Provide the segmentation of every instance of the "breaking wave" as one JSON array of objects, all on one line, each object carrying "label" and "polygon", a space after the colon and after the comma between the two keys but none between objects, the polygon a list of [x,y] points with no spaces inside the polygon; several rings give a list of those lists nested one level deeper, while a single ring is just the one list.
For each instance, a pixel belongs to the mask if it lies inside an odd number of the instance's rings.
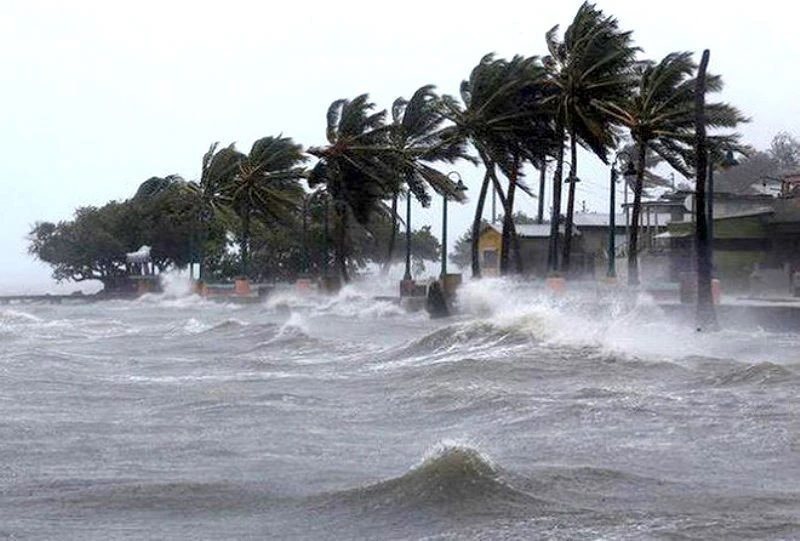
[{"label": "breaking wave", "polygon": [[490,458],[473,448],[452,443],[441,443],[425,456],[422,461],[404,475],[364,487],[325,495],[325,504],[363,504],[373,510],[403,508],[420,508],[443,507],[465,510],[473,506],[483,512],[502,509],[505,513],[513,506],[545,506],[549,503],[516,489],[504,481],[502,471]]}]

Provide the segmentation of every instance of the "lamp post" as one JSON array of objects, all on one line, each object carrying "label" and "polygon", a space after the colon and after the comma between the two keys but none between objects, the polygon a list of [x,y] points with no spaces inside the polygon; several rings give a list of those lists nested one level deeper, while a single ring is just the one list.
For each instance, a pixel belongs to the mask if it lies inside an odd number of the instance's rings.
[{"label": "lamp post", "polygon": [[617,169],[617,163],[621,157],[625,158],[627,164],[623,175],[626,187],[630,179],[635,173],[630,155],[626,151],[621,151],[616,154],[611,166],[610,187],[609,225],[608,242],[608,264],[607,277],[610,281],[616,278],[615,260],[616,252],[616,234],[615,193],[618,174]]},{"label": "lamp post", "polygon": [[327,278],[329,274],[329,266],[330,264],[329,257],[329,198],[327,192],[324,198],[323,224],[324,228],[323,237],[324,248],[323,253],[323,278]]},{"label": "lamp post", "polygon": [[[707,189],[708,195],[706,207],[708,236],[709,256],[711,265],[712,273],[714,272],[714,164],[712,152],[709,148],[708,155],[708,172]],[[738,161],[734,157],[733,151],[728,149],[720,165],[724,168],[728,168],[738,165]]]},{"label": "lamp post", "polygon": [[412,281],[411,268],[411,194],[412,196],[410,189],[407,194],[406,217],[406,251],[404,281]]},{"label": "lamp post", "polygon": [[[447,219],[448,194],[443,194],[442,247],[441,276],[443,280],[447,273]],[[458,192],[462,193],[468,190],[464,184],[460,174],[456,171],[452,171],[446,175],[449,176],[454,175],[458,178],[455,187]]]}]

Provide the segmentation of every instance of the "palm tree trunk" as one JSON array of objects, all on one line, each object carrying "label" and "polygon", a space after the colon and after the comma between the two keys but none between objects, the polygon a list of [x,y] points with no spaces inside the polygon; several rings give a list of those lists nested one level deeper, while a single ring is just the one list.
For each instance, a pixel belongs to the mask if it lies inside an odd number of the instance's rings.
[{"label": "palm tree trunk", "polygon": [[[513,160],[512,170],[509,179],[509,184],[507,197],[503,198],[501,194],[501,200],[504,210],[504,217],[501,242],[501,248],[500,269],[501,275],[507,274],[509,265],[512,238],[516,236],[515,225],[513,219],[513,211],[515,195],[519,170],[519,159],[516,155]],[[518,253],[514,255],[517,262],[517,268],[519,268],[520,258]]]},{"label": "palm tree trunk", "polygon": [[540,176],[539,183],[538,201],[537,218],[537,224],[542,224],[543,220],[545,196],[546,174],[547,165],[544,159],[541,162],[539,169]]},{"label": "palm tree trunk", "polygon": [[569,186],[565,232],[563,251],[562,268],[565,273],[569,273],[570,269],[570,261],[572,238],[572,234],[574,219],[574,213],[575,193],[577,181],[577,143],[574,130],[573,128],[570,134],[571,156],[570,181]]},{"label": "palm tree trunk", "polygon": [[342,202],[337,202],[335,209],[337,217],[337,221],[336,226],[338,229],[336,233],[337,238],[336,247],[336,266],[339,272],[341,278],[344,283],[350,283],[347,267],[346,246],[347,224],[347,210]]},{"label": "palm tree trunk", "polygon": [[242,235],[240,243],[240,252],[242,267],[241,269],[242,277],[247,278],[249,277],[248,270],[249,272],[249,256],[250,234],[250,209],[245,207],[242,218]]},{"label": "palm tree trunk", "polygon": [[382,267],[382,274],[386,275],[391,267],[394,249],[396,240],[398,219],[397,220],[398,202],[399,193],[394,193],[392,200],[391,210],[392,216],[392,223],[391,232],[388,241],[388,246],[386,258]]},{"label": "palm tree trunk", "polygon": [[637,142],[636,147],[636,180],[634,186],[634,194],[628,251],[628,282],[629,286],[638,286],[640,282],[638,263],[638,249],[639,223],[641,211],[641,198],[643,187],[643,182],[646,165],[646,147],[644,142]]},{"label": "palm tree trunk", "polygon": [[481,273],[479,253],[479,241],[483,210],[491,178],[490,173],[494,166],[493,164],[481,156],[484,161],[486,171],[476,204],[476,210],[472,226],[471,245],[471,255],[472,277],[473,279],[481,277]]},{"label": "palm tree trunk", "polygon": [[563,172],[564,148],[563,142],[564,134],[563,120],[559,117],[557,121],[556,131],[558,139],[561,143],[559,147],[553,181],[552,205],[550,231],[550,241],[548,253],[548,268],[550,272],[555,273],[559,272],[558,244],[560,212],[561,202],[561,188]]},{"label": "palm tree trunk", "polygon": [[[699,329],[713,330],[718,328],[711,287],[712,269],[711,247],[709,241],[709,234],[706,205],[705,183],[707,178],[708,158],[706,143],[705,94],[706,88],[706,70],[710,55],[709,50],[704,50],[697,75],[695,96],[696,164],[696,239],[695,243],[697,262],[697,324]],[[708,195],[713,198],[713,193]]]}]

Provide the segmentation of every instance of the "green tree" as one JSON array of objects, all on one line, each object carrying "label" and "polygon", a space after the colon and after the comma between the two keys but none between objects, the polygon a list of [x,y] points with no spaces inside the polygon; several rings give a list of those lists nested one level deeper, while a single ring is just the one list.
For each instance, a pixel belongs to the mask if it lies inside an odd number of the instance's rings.
[{"label": "green tree", "polygon": [[55,224],[50,222],[37,222],[28,235],[29,253],[52,267],[52,277],[59,282],[66,280],[77,282],[99,280],[107,290],[122,288],[127,277],[125,254],[138,248],[135,227],[137,225],[129,204],[112,201],[102,207],[81,207],[76,209],[73,219]]},{"label": "green tree", "polygon": [[[541,79],[543,71],[538,59],[518,56],[509,61],[495,58],[491,54],[483,57],[467,79],[460,84],[461,103],[448,95],[443,98],[446,113],[460,134],[471,142],[485,168],[484,178],[477,198],[472,230],[471,260],[473,277],[481,277],[477,243],[486,196],[491,183],[498,192],[507,215],[512,214],[514,199],[513,191],[519,186],[529,192],[521,183],[520,174],[523,161],[547,153],[552,145],[552,137],[549,133],[549,112],[540,106]],[[516,238],[513,221],[504,223],[504,242],[506,246]],[[496,174],[498,166],[509,180],[509,197],[505,197]]]},{"label": "green tree", "polygon": [[[391,212],[393,224],[390,234],[385,269],[392,258],[397,230],[397,202],[401,189],[405,187],[407,195],[413,194],[424,208],[430,204],[431,198],[428,188],[440,195],[458,201],[464,201],[464,196],[449,177],[434,167],[437,162],[453,163],[460,159],[474,161],[466,152],[466,141],[452,125],[448,125],[438,96],[434,91],[434,86],[426,85],[418,89],[409,100],[398,98],[391,107],[392,121],[390,132],[390,142],[397,152],[397,167],[401,182],[398,186],[398,191],[392,194]],[[410,206],[410,199],[406,199],[406,204]]]},{"label": "green tree", "polygon": [[[636,178],[631,223],[638,224],[645,173],[647,166],[647,149],[651,150],[687,178],[691,176],[695,161],[695,112],[694,105],[696,81],[694,75],[697,69],[690,53],[670,53],[657,63],[648,61],[637,63],[634,69],[637,86],[627,99],[618,103],[598,103],[597,106],[628,130],[636,146],[635,159]],[[706,104],[706,120],[709,128],[732,128],[746,120],[736,108],[724,103]],[[628,280],[631,285],[639,285],[638,258],[638,226],[630,229],[630,241],[628,249]],[[718,76],[709,75],[706,80],[708,92],[719,92],[722,87],[722,79]],[[730,135],[719,135],[709,139],[717,147],[735,143],[735,137]]]},{"label": "green tree", "polygon": [[235,157],[237,166],[223,183],[220,190],[223,198],[239,218],[239,242],[243,276],[249,277],[249,259],[252,222],[254,218],[272,223],[287,224],[292,214],[296,212],[303,192],[299,180],[305,177],[305,169],[301,166],[307,159],[303,153],[301,145],[295,144],[291,138],[268,136],[255,141],[249,154],[238,153]]},{"label": "green tree", "polygon": [[335,258],[337,271],[345,282],[350,281],[347,266],[347,243],[348,223],[351,215],[358,224],[365,225],[369,222],[372,215],[383,210],[381,202],[399,191],[398,161],[399,157],[389,138],[390,131],[385,122],[386,111],[373,112],[374,104],[370,103],[367,93],[350,100],[342,99],[334,101],[329,108],[327,116],[327,146],[309,148],[309,153],[320,159],[309,173],[309,186],[325,185],[331,199],[336,217],[335,228]]},{"label": "green tree", "polygon": [[213,242],[211,232],[211,225],[222,221],[229,222],[231,217],[228,205],[228,200],[223,191],[226,185],[238,169],[240,155],[233,144],[219,149],[219,142],[214,142],[202,158],[200,179],[188,183],[188,188],[195,192],[200,202],[197,211],[197,219],[199,223],[198,247],[199,251],[199,280],[205,280],[205,270],[209,263],[209,254],[217,251],[221,247],[226,247]]},{"label": "green tree", "polygon": [[[617,136],[612,120],[603,107],[623,101],[631,91],[630,67],[637,51],[632,45],[631,32],[620,31],[616,18],[606,15],[593,4],[584,2],[560,41],[557,36],[558,25],[545,34],[549,55],[544,59],[554,91],[549,99],[556,111],[557,141],[570,141],[570,171],[562,265],[564,272],[569,271],[576,182],[578,170],[577,148],[579,144],[592,152],[606,163],[608,150],[616,146]],[[564,150],[562,142],[558,147],[553,185],[553,218],[551,222],[550,269],[558,271],[558,226],[561,204],[561,185],[563,174]]]}]

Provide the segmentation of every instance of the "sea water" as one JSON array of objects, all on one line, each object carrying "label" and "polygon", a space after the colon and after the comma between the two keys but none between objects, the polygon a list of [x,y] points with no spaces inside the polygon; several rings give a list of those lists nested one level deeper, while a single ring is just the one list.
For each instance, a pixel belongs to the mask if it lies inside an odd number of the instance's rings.
[{"label": "sea water", "polygon": [[599,314],[577,301],[547,298],[537,287],[501,280],[466,283],[459,294],[460,315],[432,322],[424,313],[409,314],[390,302],[372,300],[391,286],[369,283],[349,286],[333,298],[279,291],[261,305],[242,305],[206,302],[173,283],[167,294],[89,304],[1,306],[0,315],[0,539],[175,539],[274,538],[279,539],[800,538],[800,336],[751,328],[702,333],[664,316],[648,298],[610,304]]}]

